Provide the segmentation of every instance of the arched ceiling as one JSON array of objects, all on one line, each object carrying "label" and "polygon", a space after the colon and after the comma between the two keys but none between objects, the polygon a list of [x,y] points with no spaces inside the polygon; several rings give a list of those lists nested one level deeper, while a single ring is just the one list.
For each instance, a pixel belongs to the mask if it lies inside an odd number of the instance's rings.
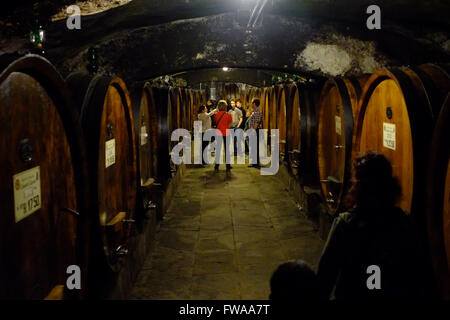
[{"label": "arched ceiling", "polygon": [[[214,68],[224,66],[284,70],[297,73],[305,72],[323,76],[346,75],[365,73],[384,66],[430,62],[449,63],[450,42],[449,38],[450,14],[450,2],[441,0],[420,1],[396,0],[381,0],[376,2],[381,8],[382,30],[368,30],[366,26],[366,9],[373,1],[362,0],[268,0],[255,27],[247,28],[253,8],[259,1],[253,0],[134,0],[127,4],[101,13],[82,17],[82,30],[70,31],[65,27],[65,20],[47,25],[48,41],[46,45],[49,59],[59,66],[63,72],[84,69],[86,64],[85,51],[93,45],[98,50],[100,70],[117,73],[131,80],[142,80],[165,74],[170,74],[198,68]],[[58,11],[65,1],[53,1]]]}]

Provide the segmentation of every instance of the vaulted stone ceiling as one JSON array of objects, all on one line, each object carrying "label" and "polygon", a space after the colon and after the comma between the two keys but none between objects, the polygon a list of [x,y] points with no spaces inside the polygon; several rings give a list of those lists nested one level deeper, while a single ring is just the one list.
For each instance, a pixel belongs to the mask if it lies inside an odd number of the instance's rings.
[{"label": "vaulted stone ceiling", "polygon": [[[382,30],[368,30],[366,26],[366,8],[374,1],[362,0],[268,0],[255,26],[247,27],[256,0],[134,0],[124,5],[96,14],[83,16],[81,30],[67,30],[65,20],[49,23],[47,27],[47,57],[65,73],[75,70],[83,70],[86,64],[85,51],[92,46],[97,48],[101,70],[120,74],[127,79],[142,80],[160,75],[190,70],[225,66],[267,69],[324,76],[353,75],[370,72],[386,66],[431,62],[450,63],[450,2],[438,0],[430,1],[386,0],[376,1],[381,8]],[[45,11],[49,16],[64,8],[68,1],[43,1],[54,5]],[[1,43],[1,50],[26,50],[26,38],[21,45],[17,40],[15,45]],[[15,11],[22,8],[28,1],[16,1]]]}]

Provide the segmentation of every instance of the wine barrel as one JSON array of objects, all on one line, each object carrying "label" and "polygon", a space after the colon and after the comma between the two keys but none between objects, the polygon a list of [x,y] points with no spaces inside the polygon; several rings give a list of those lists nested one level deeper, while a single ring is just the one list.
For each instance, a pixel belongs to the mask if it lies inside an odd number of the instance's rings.
[{"label": "wine barrel", "polygon": [[358,98],[361,91],[358,80],[336,78],[328,80],[322,89],[318,108],[317,151],[317,165],[321,187],[322,195],[326,202],[330,214],[334,214],[339,210],[343,209],[342,200],[347,189],[351,173],[352,145],[354,138],[353,129],[354,119],[358,112]]},{"label": "wine barrel", "polygon": [[298,177],[304,186],[311,186],[317,182],[316,161],[316,154],[314,151],[317,147],[316,131],[317,125],[313,95],[316,88],[302,84],[291,84],[286,87],[287,97],[287,115],[288,119],[287,130],[287,142],[286,146],[288,151],[288,160],[289,167],[294,176]]},{"label": "wine barrel", "polygon": [[435,278],[444,299],[450,299],[450,150],[448,146],[448,141],[450,141],[450,92],[444,103],[435,127],[431,145],[428,169],[427,188],[427,199],[426,203],[429,247],[431,253],[435,274]]},{"label": "wine barrel", "polygon": [[270,88],[263,88],[262,95],[261,104],[261,108],[263,118],[263,122],[262,127],[265,129],[269,129],[270,111]]},{"label": "wine barrel", "polygon": [[399,181],[402,191],[402,195],[398,205],[407,212],[420,213],[423,209],[423,201],[425,178],[426,161],[432,126],[432,111],[424,88],[418,76],[411,70],[404,68],[403,69],[385,70],[378,71],[371,76],[365,85],[358,118],[356,125],[356,134],[355,145],[360,155],[370,150],[382,153],[390,160],[393,168],[393,174]]},{"label": "wine barrel", "polygon": [[[174,141],[171,141],[171,136],[174,130],[181,128],[180,114],[181,112],[181,93],[179,88],[170,88],[169,91],[168,110],[167,119],[169,127],[168,127],[169,159],[170,159],[171,152],[173,148],[178,142]],[[171,160],[169,160],[170,176],[172,177],[176,172],[178,168]]]},{"label": "wine barrel", "polygon": [[431,64],[424,64],[417,67],[413,68],[414,72],[419,76],[426,91],[428,99],[432,109],[433,114],[433,118],[437,118],[441,108],[446,98],[447,94],[450,90],[450,75],[449,71],[444,68],[437,65]]},{"label": "wine barrel", "polygon": [[0,299],[16,299],[73,298],[76,290],[65,291],[68,265],[77,265],[81,267],[84,290],[85,257],[82,251],[86,240],[84,226],[88,205],[86,201],[89,187],[87,176],[85,152],[81,138],[81,132],[76,123],[76,110],[70,98],[70,93],[63,80],[54,67],[44,58],[34,55],[28,55],[0,66],[0,153],[0,178],[3,182],[0,186],[0,195],[2,206],[0,217]]},{"label": "wine barrel", "polygon": [[274,87],[270,87],[269,92],[269,112],[270,116],[269,123],[269,128],[272,129],[276,129],[277,127],[277,99],[276,92]]},{"label": "wine barrel", "polygon": [[170,159],[171,145],[170,139],[171,133],[172,114],[171,103],[171,96],[169,88],[154,88],[157,108],[158,128],[159,128],[157,158],[158,162],[157,169],[157,175],[158,179],[163,185],[163,189],[166,188],[172,175],[172,168]]},{"label": "wine barrel", "polygon": [[201,90],[201,99],[200,103],[206,105],[207,101],[207,95],[205,90]]},{"label": "wine barrel", "polygon": [[188,121],[188,116],[189,100],[189,93],[188,89],[184,88],[180,88],[181,93],[181,97],[180,116],[181,128],[188,129],[188,124],[187,119]]},{"label": "wine barrel", "polygon": [[156,194],[159,194],[158,167],[158,146],[160,134],[160,130],[158,122],[157,93],[154,87],[148,82],[132,91],[131,97],[135,127],[137,158],[138,193],[137,212],[141,221],[144,221],[146,210],[155,209]]},{"label": "wine barrel", "polygon": [[[182,99],[182,93],[180,88],[171,88],[169,92],[170,92],[170,112],[171,116],[169,117],[171,121],[170,126],[169,139],[173,131],[179,128],[182,128],[181,115],[181,110],[183,102]],[[174,144],[173,141],[172,144]]]},{"label": "wine barrel", "polygon": [[285,90],[283,86],[280,85],[275,87],[276,97],[276,106],[277,110],[276,111],[277,115],[276,120],[277,122],[276,127],[279,131],[279,140],[280,160],[286,160],[285,156],[286,146],[286,133],[287,121],[286,98],[286,94]]},{"label": "wine barrel", "polygon": [[102,75],[93,75],[83,74],[90,81],[86,92],[81,91],[83,88],[73,86],[69,80],[75,76],[68,77],[68,83],[75,95],[79,95],[84,97],[81,108],[81,122],[86,146],[92,198],[92,209],[96,211],[91,220],[93,234],[92,254],[89,266],[96,271],[91,273],[92,292],[103,291],[103,281],[121,269],[129,249],[129,244],[135,215],[137,192],[137,156],[133,113],[129,94],[125,84],[121,78]]},{"label": "wine barrel", "polygon": [[231,83],[233,84],[226,84],[224,88],[224,98],[229,100],[230,99],[237,99],[239,96],[239,88],[237,84]]},{"label": "wine barrel", "polygon": [[198,105],[195,101],[195,91],[191,90],[189,90],[189,100],[188,119],[188,130],[192,132],[193,130],[193,122],[196,118],[197,113]]}]

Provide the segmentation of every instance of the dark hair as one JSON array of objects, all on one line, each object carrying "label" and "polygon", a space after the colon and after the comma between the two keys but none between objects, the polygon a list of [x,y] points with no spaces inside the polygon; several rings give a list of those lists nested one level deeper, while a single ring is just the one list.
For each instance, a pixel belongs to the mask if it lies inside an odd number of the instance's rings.
[{"label": "dark hair", "polygon": [[205,105],[201,105],[198,110],[198,114],[202,113],[203,111],[206,107]]},{"label": "dark hair", "polygon": [[241,103],[242,103],[240,99],[237,99],[235,100],[237,104],[238,102]]},{"label": "dark hair", "polygon": [[236,102],[235,98],[231,98],[230,100],[230,104],[232,102]]},{"label": "dark hair", "polygon": [[274,272],[270,280],[270,289],[271,287],[270,299],[279,301],[284,300],[308,300],[319,299],[320,296],[319,285],[316,274],[304,260],[297,260],[295,261],[289,261],[278,266]]},{"label": "dark hair", "polygon": [[388,159],[382,154],[374,152],[369,152],[357,158],[354,167],[354,181],[346,199],[346,204],[348,208],[365,209],[360,211],[375,211],[381,208],[390,208],[394,206],[397,199],[401,194],[401,188],[396,178],[392,177],[392,167]]},{"label": "dark hair", "polygon": [[252,100],[252,104],[253,102],[258,108],[260,105],[260,100],[256,98]]}]

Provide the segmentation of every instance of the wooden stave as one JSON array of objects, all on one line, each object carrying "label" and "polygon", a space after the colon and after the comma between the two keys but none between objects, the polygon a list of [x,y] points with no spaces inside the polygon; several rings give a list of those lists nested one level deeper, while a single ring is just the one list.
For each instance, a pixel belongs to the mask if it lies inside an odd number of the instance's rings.
[{"label": "wooden stave", "polygon": [[[80,265],[82,290],[76,292],[69,290],[64,286],[63,290],[59,290],[61,295],[56,298],[61,299],[79,299],[84,297],[86,293],[86,278],[87,264],[86,245],[89,239],[86,230],[89,209],[88,196],[90,188],[87,182],[86,153],[82,140],[82,135],[77,123],[77,112],[72,100],[69,90],[61,76],[51,63],[41,56],[32,54],[22,57],[11,55],[1,55],[0,71],[0,85],[13,73],[22,73],[34,79],[43,88],[55,107],[65,132],[71,155],[76,203],[77,208],[70,208],[76,216],[76,242],[72,249],[64,249],[64,253],[71,250],[73,255],[70,263],[62,263],[59,269],[55,273],[61,278],[51,285],[64,285],[67,276],[65,268],[70,264]],[[46,295],[29,297],[29,290],[25,289],[19,297],[6,292],[5,283],[1,283],[5,299],[43,299]],[[12,276],[10,273],[6,276],[11,280]],[[62,243],[57,239],[56,243]],[[14,270],[19,266],[15,265]]]}]

